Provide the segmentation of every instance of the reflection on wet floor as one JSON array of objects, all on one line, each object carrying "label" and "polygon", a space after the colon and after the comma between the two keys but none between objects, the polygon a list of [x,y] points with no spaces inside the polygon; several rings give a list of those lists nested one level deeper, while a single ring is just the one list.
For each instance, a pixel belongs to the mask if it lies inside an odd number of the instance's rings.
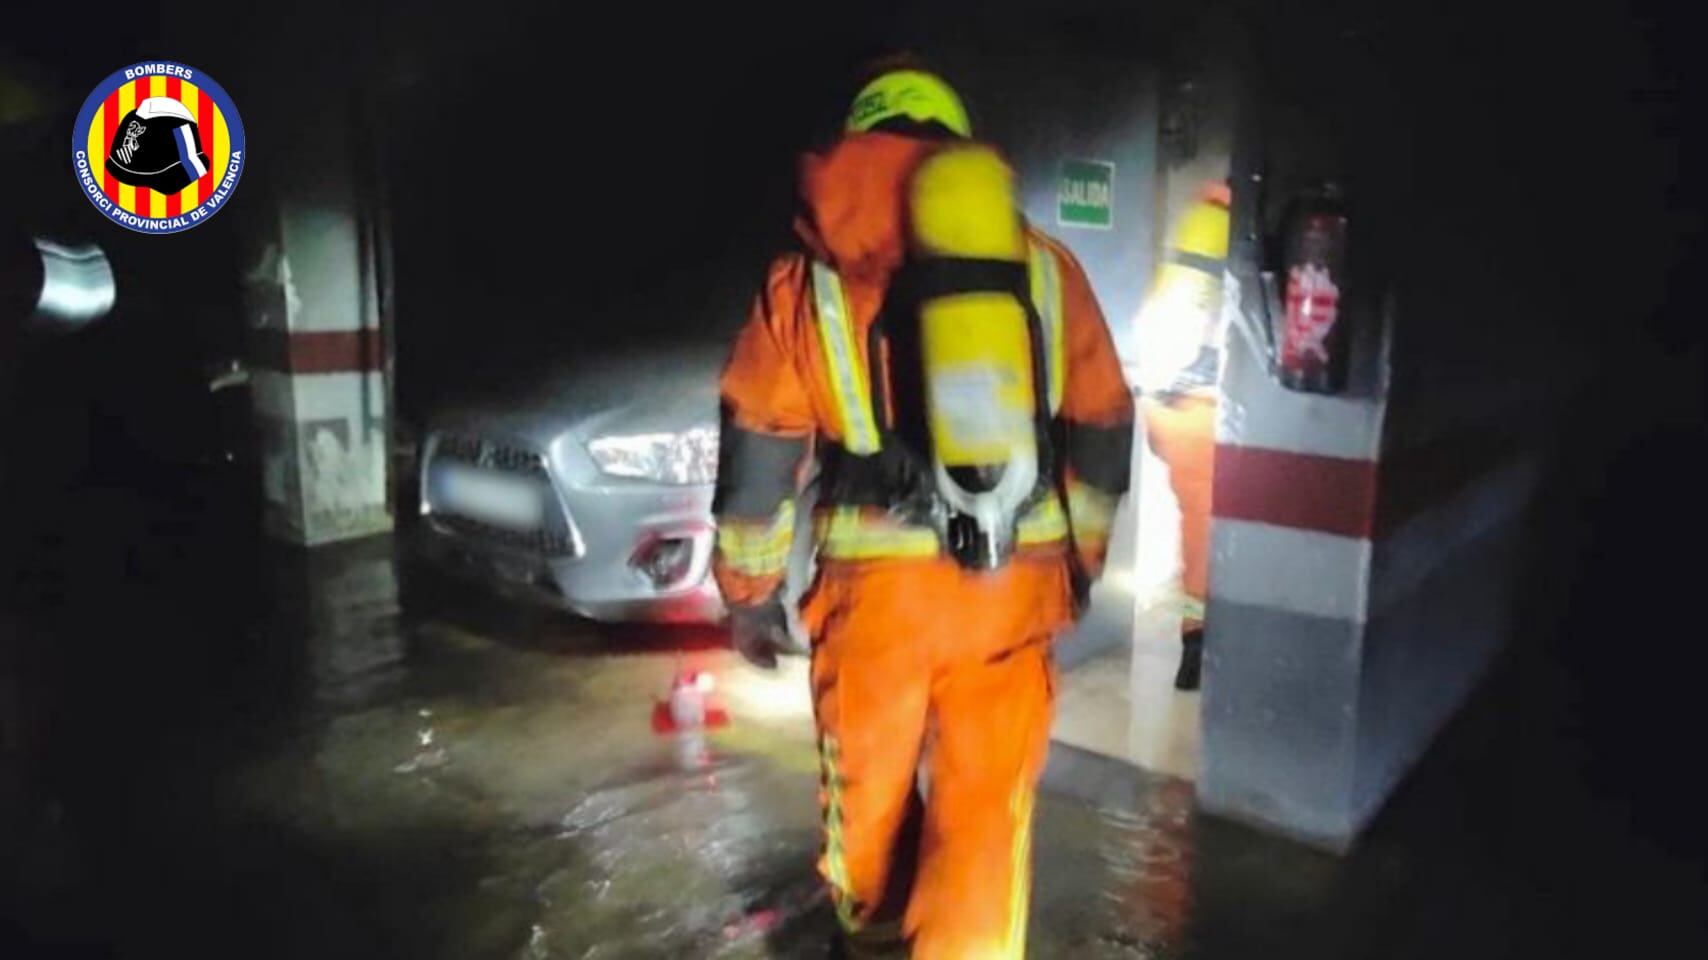
[{"label": "reflection on wet floor", "polygon": [[[621,957],[764,956],[815,917],[818,887],[810,866],[816,831],[811,746],[800,715],[785,720],[742,714],[731,728],[703,739],[656,736],[648,726],[653,704],[685,661],[720,674],[737,669],[724,653],[621,649],[619,640],[566,620],[534,621],[528,648],[435,620],[407,625],[409,656],[390,685],[356,701],[327,706],[315,737],[231,773],[233,788],[268,784],[251,797],[251,813],[313,831],[313,845],[330,849],[368,837],[420,835],[420,856],[440,860],[441,881],[424,892],[415,857],[402,859],[408,874],[386,881],[414,891],[370,922],[409,926],[387,932],[412,944],[411,956]],[[339,947],[335,928],[328,943],[309,945],[303,957]]]},{"label": "reflection on wet floor", "polygon": [[1191,893],[1191,791],[1186,783],[1172,779],[1131,787],[1107,804],[1085,802],[1063,792],[1070,784],[1046,782],[1051,792],[1040,808],[1035,851],[1038,882],[1035,893],[1033,956],[1105,958],[1180,956]]},{"label": "reflection on wet floor", "polygon": [[[344,577],[342,600],[275,587],[273,613],[260,626],[273,655],[230,677],[298,676],[261,708],[253,695],[226,691],[226,705],[179,722],[151,685],[128,691],[132,730],[103,726],[83,740],[89,778],[18,858],[28,928],[38,937],[118,946],[117,956],[496,958],[821,957],[834,922],[815,875],[817,778],[802,663],[775,677],[753,673],[724,651],[715,631],[603,628],[440,584],[407,580],[399,602],[386,551],[354,554],[314,576]],[[1032,958],[1524,956],[1597,941],[1563,925],[1581,899],[1552,840],[1571,824],[1476,802],[1463,777],[1485,775],[1495,753],[1426,778],[1345,862],[1196,814],[1190,785],[1058,744],[1038,808]],[[681,669],[711,671],[732,723],[699,739],[652,732],[651,709]],[[1623,851],[1595,851],[1581,868],[1615,876],[1635,862]]]},{"label": "reflection on wet floor", "polygon": [[[384,878],[368,922],[421,957],[819,957],[832,921],[811,865],[816,847],[816,774],[801,662],[779,678],[757,676],[722,651],[624,648],[608,635],[556,617],[532,620],[525,648],[506,632],[502,613],[484,632],[434,619],[404,623],[406,658],[388,669],[390,678],[362,689],[343,683],[306,734],[227,772],[228,803],[270,824],[290,825],[315,849],[414,847],[398,859],[399,876]],[[1047,797],[1041,806],[1040,873],[1075,879],[1041,896],[1033,955],[1054,957],[1151,956],[1178,932],[1185,906],[1184,833],[1191,796],[1182,786],[1153,794],[1151,812],[1104,812],[1068,797]],[[655,735],[646,723],[654,701],[683,667],[708,670],[720,679],[716,694],[733,713],[730,727],[701,737]],[[342,917],[294,944],[295,956],[326,955],[348,934]]]},{"label": "reflection on wet floor", "polygon": [[[160,790],[135,797],[136,819],[149,827],[117,857],[95,856],[105,880],[139,891],[109,934],[131,955],[164,955],[242,943],[245,955],[277,957],[404,956],[415,958],[822,957],[834,921],[813,868],[817,845],[817,774],[804,661],[774,676],[751,671],[724,650],[715,631],[602,628],[433,579],[395,584],[386,550],[346,551],[336,564],[274,577],[275,614],[260,626],[268,643],[296,645],[297,692],[246,725],[195,730],[165,751],[174,765],[148,768]],[[1163,814],[1104,812],[1068,796],[1046,796],[1040,805],[1040,872],[1055,877],[1041,888],[1034,956],[1146,956],[1181,923],[1185,875],[1176,868],[1190,794],[1156,792]],[[659,735],[650,728],[652,709],[679,670],[710,671],[731,724],[702,736]],[[193,919],[162,908],[168,903],[193,905]]]},{"label": "reflection on wet floor", "polygon": [[1065,665],[1060,676],[1054,738],[1058,742],[1130,763],[1169,777],[1195,781],[1200,767],[1200,693],[1176,691],[1174,684],[1180,661],[1178,594],[1166,594],[1139,607],[1134,616],[1134,642],[1081,662]]}]

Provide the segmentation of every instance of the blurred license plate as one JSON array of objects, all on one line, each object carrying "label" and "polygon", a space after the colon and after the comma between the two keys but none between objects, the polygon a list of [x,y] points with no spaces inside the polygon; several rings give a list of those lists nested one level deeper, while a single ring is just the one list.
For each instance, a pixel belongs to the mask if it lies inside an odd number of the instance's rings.
[{"label": "blurred license plate", "polygon": [[447,507],[472,519],[508,528],[523,530],[539,528],[542,520],[543,507],[540,487],[533,481],[459,465],[445,465],[441,480],[444,502]]}]

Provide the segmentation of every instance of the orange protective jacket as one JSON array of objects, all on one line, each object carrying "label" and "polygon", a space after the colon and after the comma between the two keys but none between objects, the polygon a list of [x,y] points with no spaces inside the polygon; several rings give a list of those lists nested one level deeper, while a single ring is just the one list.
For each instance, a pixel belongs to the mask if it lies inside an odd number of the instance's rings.
[{"label": "orange protective jacket", "polygon": [[[803,248],[775,258],[720,379],[723,413],[716,512],[719,530],[714,572],[728,604],[755,605],[771,599],[785,575],[795,524],[794,501],[814,448],[843,442],[842,414],[817,315],[813,284],[816,264],[836,271],[856,345],[865,343],[893,274],[903,262],[906,244],[903,199],[909,176],[935,143],[883,133],[853,134],[822,155],[809,155],[802,162],[802,210],[795,227]],[[1081,266],[1061,244],[1031,230],[1033,247],[1049,257],[1059,284],[1064,378],[1057,415],[1065,426],[1069,516],[1085,570],[1094,574],[1101,568],[1116,502],[1127,486],[1133,405],[1108,330]],[[815,517],[821,568],[851,562],[928,559],[911,553],[886,554],[882,511],[864,510],[862,535],[871,546],[852,561],[824,552],[825,536],[848,516],[834,516],[836,504],[820,504]],[[1022,539],[1021,560],[1027,564],[1065,562],[1064,538],[1037,537],[1029,547]]]},{"label": "orange protective jacket", "polygon": [[[1033,232],[1028,275],[1041,326],[1048,328],[1049,396],[1066,465],[1066,505],[1055,491],[1019,520],[1017,556],[996,572],[968,572],[940,551],[934,534],[869,505],[818,503],[813,510],[819,574],[801,616],[813,639],[812,688],[820,751],[825,842],[819,865],[849,944],[880,947],[905,941],[919,960],[1021,958],[1028,910],[1032,797],[1047,747],[1053,696],[1048,640],[1073,617],[1066,518],[1088,573],[1100,567],[1116,502],[1126,487],[1134,410],[1106,327],[1082,270],[1062,246]],[[903,196],[910,175],[934,144],[875,132],[851,136],[802,165],[803,212],[796,226],[804,249],[776,258],[723,374],[715,572],[729,604],[758,604],[772,600],[787,570],[797,489],[815,453],[862,456],[857,438],[870,425],[851,412],[853,357],[884,364],[882,345],[872,361],[869,335],[904,250]],[[929,799],[922,800],[914,785],[920,764],[930,771]],[[865,417],[894,416],[868,398]]]}]

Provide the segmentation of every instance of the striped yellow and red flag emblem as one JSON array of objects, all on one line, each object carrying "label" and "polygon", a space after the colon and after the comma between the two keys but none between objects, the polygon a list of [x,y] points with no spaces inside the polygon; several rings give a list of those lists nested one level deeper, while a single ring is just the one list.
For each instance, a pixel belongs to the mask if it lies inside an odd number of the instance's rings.
[{"label": "striped yellow and red flag emblem", "polygon": [[[174,76],[151,75],[136,78],[115,88],[95,111],[87,133],[87,153],[95,184],[119,207],[137,216],[156,219],[175,217],[192,210],[209,197],[224,174],[231,155],[230,132],[224,116],[208,92],[190,81]],[[121,183],[105,169],[105,162],[123,118],[146,98],[165,96],[177,101],[187,109],[196,122],[203,150],[209,161],[207,173],[176,193],[164,194],[155,190]]]}]

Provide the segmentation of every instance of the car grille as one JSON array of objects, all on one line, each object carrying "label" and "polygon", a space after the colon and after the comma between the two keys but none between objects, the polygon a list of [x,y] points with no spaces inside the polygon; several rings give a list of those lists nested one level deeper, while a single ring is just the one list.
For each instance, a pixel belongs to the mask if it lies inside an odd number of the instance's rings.
[{"label": "car grille", "polygon": [[510,473],[537,476],[545,480],[547,473],[543,455],[532,450],[499,441],[485,440],[464,435],[448,435],[441,436],[435,455],[473,465]]},{"label": "car grille", "polygon": [[524,530],[495,525],[448,509],[429,493],[433,522],[445,530],[470,541],[551,557],[574,556],[578,550],[572,523],[552,490],[544,456],[538,452],[513,443],[461,434],[441,434],[426,467],[430,480],[435,463],[446,460],[534,479],[540,484],[547,508],[542,527]]}]

